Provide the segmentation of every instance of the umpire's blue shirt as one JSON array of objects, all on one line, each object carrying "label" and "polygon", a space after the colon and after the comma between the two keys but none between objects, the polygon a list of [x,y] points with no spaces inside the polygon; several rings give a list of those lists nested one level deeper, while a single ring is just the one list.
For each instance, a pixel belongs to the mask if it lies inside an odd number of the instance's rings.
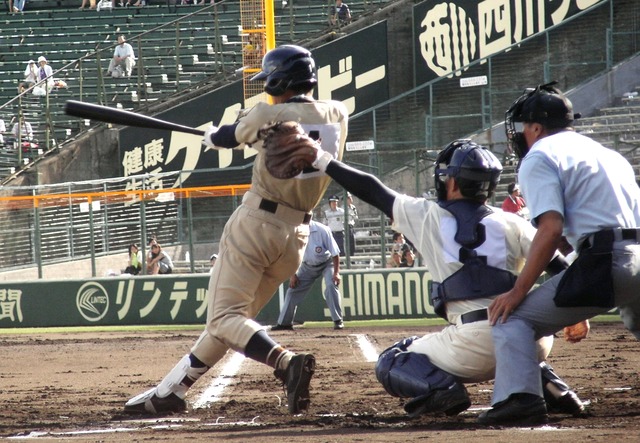
[{"label": "umpire's blue shirt", "polygon": [[340,252],[337,244],[333,237],[329,228],[325,225],[313,220],[310,223],[310,233],[308,243],[304,253],[303,260],[304,263],[311,266],[316,266],[325,263],[334,256],[338,256]]}]

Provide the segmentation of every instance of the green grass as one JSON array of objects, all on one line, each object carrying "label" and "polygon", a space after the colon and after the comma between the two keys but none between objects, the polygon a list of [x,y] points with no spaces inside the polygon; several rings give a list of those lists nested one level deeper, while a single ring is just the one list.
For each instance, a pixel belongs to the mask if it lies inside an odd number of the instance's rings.
[{"label": "green grass", "polygon": [[[166,325],[130,326],[92,326],[70,327],[28,328],[6,328],[0,329],[0,335],[5,334],[32,334],[55,333],[106,332],[169,331],[202,331],[204,324],[200,325]],[[378,327],[393,327],[416,328],[434,326],[445,326],[445,321],[439,318],[424,318],[422,319],[398,319],[345,321],[345,326],[349,329],[362,329]],[[599,316],[591,320],[592,323],[605,322],[621,322],[619,315],[608,314]],[[329,328],[333,326],[333,323],[329,321],[322,321],[320,322],[305,322],[302,328],[308,329],[319,328]]]}]

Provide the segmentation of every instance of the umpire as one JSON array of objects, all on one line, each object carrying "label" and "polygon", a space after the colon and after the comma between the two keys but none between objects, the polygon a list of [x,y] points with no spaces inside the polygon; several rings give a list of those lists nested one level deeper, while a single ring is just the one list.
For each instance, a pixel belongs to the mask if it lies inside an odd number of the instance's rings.
[{"label": "umpire", "polygon": [[303,260],[299,268],[289,281],[289,288],[286,293],[284,302],[278,320],[278,324],[273,326],[271,330],[293,330],[293,322],[297,308],[320,275],[324,278],[325,286],[325,297],[334,325],[334,329],[340,330],[344,328],[340,295],[338,289],[341,279],[339,272],[340,266],[339,248],[327,226],[312,220],[310,224],[310,230],[309,241],[305,250]]},{"label": "umpire", "polygon": [[[636,183],[634,169],[624,157],[573,130],[574,113],[571,102],[551,83],[526,90],[506,113],[505,125],[507,136],[521,160],[518,176],[532,219],[538,228],[525,265],[513,288],[495,298],[488,310],[496,352],[496,372],[492,408],[479,416],[479,422],[486,425],[539,424],[548,421],[535,354],[534,342],[538,337],[554,333],[564,327],[607,312],[617,305],[625,327],[640,340],[640,190]],[[564,235],[579,255],[568,269],[531,290],[545,265]],[[523,130],[517,133],[514,122],[523,122]]]}]

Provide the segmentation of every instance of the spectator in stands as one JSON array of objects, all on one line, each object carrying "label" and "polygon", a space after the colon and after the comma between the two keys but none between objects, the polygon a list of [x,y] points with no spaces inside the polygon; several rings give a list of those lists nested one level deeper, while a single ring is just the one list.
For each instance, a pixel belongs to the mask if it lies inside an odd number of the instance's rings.
[{"label": "spectator in stands", "polygon": [[53,69],[48,63],[47,59],[43,56],[39,56],[37,61],[39,66],[37,69],[37,83],[45,80],[47,81],[33,88],[33,94],[35,95],[42,96],[52,89],[54,84],[53,73]]},{"label": "spectator in stands", "polygon": [[218,255],[214,253],[210,257],[210,273],[212,273],[214,265],[218,257]]},{"label": "spectator in stands", "polygon": [[11,6],[11,1],[10,4],[10,8],[14,13],[21,12],[23,11],[26,1],[27,0],[13,0],[13,6]]},{"label": "spectator in stands", "polygon": [[353,198],[350,192],[347,192],[347,196],[346,198],[347,202],[348,222],[347,226],[349,242],[349,248],[350,256],[354,256],[356,251],[355,232],[355,225],[358,218],[358,214],[357,209],[353,202]]},{"label": "spectator in stands", "polygon": [[0,144],[4,144],[4,140],[3,133],[6,132],[6,126],[4,121],[1,117],[0,120]]},{"label": "spectator in stands", "polygon": [[79,9],[85,9],[85,8],[88,2],[90,6],[89,9],[96,9],[96,0],[82,0],[82,3]]},{"label": "spectator in stands", "polygon": [[22,117],[21,118],[22,125],[17,122],[14,125],[11,131],[14,137],[18,140],[18,139],[22,140],[29,141],[33,140],[33,132],[31,124]]},{"label": "spectator in stands", "polygon": [[151,252],[147,264],[147,273],[151,275],[162,274],[171,274],[173,269],[173,265],[172,261],[170,257],[166,252],[162,250],[161,245],[155,241],[151,245]]},{"label": "spectator in stands", "polygon": [[330,16],[330,21],[332,25],[338,24],[343,25],[348,24],[352,19],[351,13],[349,8],[347,4],[343,3],[342,0],[336,0],[336,6],[332,10]]},{"label": "spectator in stands", "polygon": [[525,200],[521,197],[520,192],[520,188],[515,182],[511,182],[508,186],[507,190],[509,195],[505,199],[502,204],[502,210],[506,212],[516,213],[518,215],[524,218],[528,218],[528,209],[526,206]]},{"label": "spectator in stands", "polygon": [[136,65],[135,56],[132,46],[127,43],[124,35],[118,35],[118,44],[115,48],[113,57],[108,68],[108,74],[115,78],[122,77],[130,77],[134,66]]},{"label": "spectator in stands", "polygon": [[19,85],[18,89],[20,93],[34,85],[38,80],[38,69],[34,60],[29,60],[25,69],[24,74],[24,79]]},{"label": "spectator in stands", "polygon": [[129,245],[128,254],[128,266],[124,269],[123,273],[127,274],[136,275],[140,273],[142,268],[142,253],[139,249],[138,244],[132,243],[134,244]]},{"label": "spectator in stands", "polygon": [[394,232],[392,237],[393,243],[391,249],[391,255],[387,263],[387,268],[400,267],[402,260],[402,251],[404,246],[407,245],[403,234],[399,232]]},{"label": "spectator in stands", "polygon": [[400,263],[399,267],[414,267],[415,263],[415,254],[412,247],[408,244],[404,244],[402,248],[402,254]]}]

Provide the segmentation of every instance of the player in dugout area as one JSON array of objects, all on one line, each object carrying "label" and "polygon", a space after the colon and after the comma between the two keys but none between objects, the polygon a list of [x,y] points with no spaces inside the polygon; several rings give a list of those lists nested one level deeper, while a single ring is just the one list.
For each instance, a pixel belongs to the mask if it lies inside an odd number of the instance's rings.
[{"label": "player in dugout area", "polygon": [[[450,324],[439,332],[405,338],[382,352],[376,365],[376,376],[390,395],[410,399],[403,408],[411,416],[438,413],[454,415],[466,410],[471,404],[464,383],[486,382],[494,378],[496,366],[492,328],[488,320],[488,307],[496,296],[512,288],[524,259],[528,255],[536,230],[530,223],[518,216],[486,205],[498,183],[503,168],[499,161],[488,149],[469,140],[457,140],[448,145],[437,157],[434,171],[434,183],[437,194],[437,201],[403,195],[387,187],[376,177],[346,165],[319,150],[313,166],[325,172],[338,183],[359,198],[381,210],[393,220],[392,229],[403,233],[417,247],[433,277],[431,296],[435,311]],[[585,407],[578,397],[545,361],[552,348],[553,336],[539,338],[535,343],[538,377],[542,382],[545,400],[550,411],[579,416]],[[573,343],[587,337],[589,325],[586,321],[565,329],[565,338]],[[557,250],[547,265],[547,272],[555,274],[565,269],[568,264]]]}]

